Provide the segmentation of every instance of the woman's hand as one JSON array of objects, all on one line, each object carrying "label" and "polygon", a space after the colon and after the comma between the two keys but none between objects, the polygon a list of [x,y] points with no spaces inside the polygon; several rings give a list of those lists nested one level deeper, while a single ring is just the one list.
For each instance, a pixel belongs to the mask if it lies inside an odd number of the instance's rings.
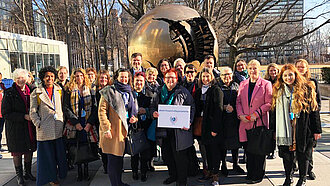
[{"label": "woman's hand", "polygon": [[321,138],[321,134],[314,134],[314,139],[317,140]]},{"label": "woman's hand", "polygon": [[104,133],[104,137],[110,139],[112,139],[112,135],[110,130],[109,130],[105,132]]},{"label": "woman's hand", "polygon": [[211,132],[211,134],[213,137],[217,136],[217,133]]},{"label": "woman's hand", "polygon": [[27,114],[25,114],[24,117],[25,120],[30,121],[31,121],[31,119],[29,115]]},{"label": "woman's hand", "polygon": [[89,132],[91,127],[93,126],[89,123],[87,123],[84,129],[86,132]]},{"label": "woman's hand", "polygon": [[76,130],[80,131],[84,129],[83,128],[81,124],[79,123],[75,125]]},{"label": "woman's hand", "polygon": [[229,104],[225,106],[225,108],[228,113],[232,113],[234,109],[233,108],[230,104]]},{"label": "woman's hand", "polygon": [[129,123],[136,123],[138,120],[138,118],[134,116],[133,116],[129,119]]},{"label": "woman's hand", "polygon": [[159,116],[159,114],[156,110],[154,113],[153,111],[153,116],[154,118],[158,118]]},{"label": "woman's hand", "polygon": [[239,119],[244,122],[246,123],[250,122],[250,121],[246,119],[246,116],[248,115],[243,115],[239,116]]},{"label": "woman's hand", "polygon": [[251,119],[250,121],[256,121],[257,117],[256,119],[256,115],[257,114],[253,113],[250,115]]},{"label": "woman's hand", "polygon": [[138,114],[146,114],[146,112],[145,108],[142,108],[142,107],[138,109]]}]

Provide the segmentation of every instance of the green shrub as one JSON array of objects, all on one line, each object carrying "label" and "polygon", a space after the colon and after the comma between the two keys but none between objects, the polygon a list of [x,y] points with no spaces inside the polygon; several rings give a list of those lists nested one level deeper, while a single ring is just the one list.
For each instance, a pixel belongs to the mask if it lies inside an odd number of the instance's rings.
[{"label": "green shrub", "polygon": [[330,84],[330,68],[328,67],[323,67],[322,70],[322,79],[328,84]]}]

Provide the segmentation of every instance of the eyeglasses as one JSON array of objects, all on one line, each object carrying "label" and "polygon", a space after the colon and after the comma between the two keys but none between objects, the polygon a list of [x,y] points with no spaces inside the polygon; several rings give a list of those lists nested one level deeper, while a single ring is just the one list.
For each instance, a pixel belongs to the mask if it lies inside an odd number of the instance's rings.
[{"label": "eyeglasses", "polygon": [[233,74],[231,73],[227,73],[225,74],[221,74],[221,76],[229,76]]},{"label": "eyeglasses", "polygon": [[178,77],[173,76],[175,77],[165,77],[165,79],[176,79]]},{"label": "eyeglasses", "polygon": [[195,71],[187,71],[184,73],[188,74],[191,73],[195,73]]}]

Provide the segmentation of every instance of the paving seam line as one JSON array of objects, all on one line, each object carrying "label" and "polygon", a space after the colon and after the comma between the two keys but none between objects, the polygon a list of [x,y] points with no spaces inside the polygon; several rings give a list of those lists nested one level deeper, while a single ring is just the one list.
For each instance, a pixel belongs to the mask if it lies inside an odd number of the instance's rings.
[{"label": "paving seam line", "polygon": [[[5,181],[4,185],[10,184],[9,183],[16,178],[16,174],[15,172],[15,176],[14,176],[6,182]],[[31,167],[38,162],[36,161],[33,163],[32,163]]]}]

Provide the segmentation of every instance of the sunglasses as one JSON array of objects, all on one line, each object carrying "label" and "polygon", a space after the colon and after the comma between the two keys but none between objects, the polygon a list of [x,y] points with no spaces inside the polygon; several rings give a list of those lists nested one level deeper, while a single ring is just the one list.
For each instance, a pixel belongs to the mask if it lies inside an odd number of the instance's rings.
[{"label": "sunglasses", "polygon": [[195,71],[187,71],[184,73],[188,74],[191,73],[195,73]]}]

